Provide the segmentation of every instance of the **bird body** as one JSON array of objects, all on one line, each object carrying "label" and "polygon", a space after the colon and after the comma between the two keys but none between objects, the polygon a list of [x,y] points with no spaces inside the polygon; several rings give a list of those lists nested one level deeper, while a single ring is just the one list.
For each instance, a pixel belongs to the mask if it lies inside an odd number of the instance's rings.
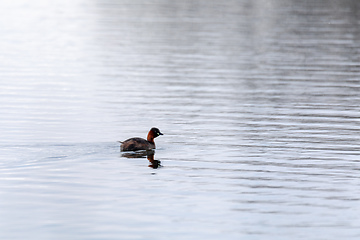
[{"label": "bird body", "polygon": [[155,144],[154,139],[155,138],[161,135],[163,135],[158,128],[152,128],[149,132],[147,138],[148,139],[145,139],[137,137],[131,138],[121,142],[120,150],[123,151],[130,151],[147,150],[151,150],[156,148]]}]

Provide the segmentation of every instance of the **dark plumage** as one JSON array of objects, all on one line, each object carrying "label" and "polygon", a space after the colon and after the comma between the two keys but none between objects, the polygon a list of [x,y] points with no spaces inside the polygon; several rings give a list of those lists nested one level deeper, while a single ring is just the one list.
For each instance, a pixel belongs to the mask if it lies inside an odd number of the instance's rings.
[{"label": "dark plumage", "polygon": [[149,132],[147,136],[147,140],[144,140],[146,139],[135,137],[137,138],[131,138],[121,142],[120,150],[123,151],[129,151],[148,150],[154,149],[156,148],[155,145],[154,138],[159,137],[157,136],[163,135],[158,128],[152,128]]}]

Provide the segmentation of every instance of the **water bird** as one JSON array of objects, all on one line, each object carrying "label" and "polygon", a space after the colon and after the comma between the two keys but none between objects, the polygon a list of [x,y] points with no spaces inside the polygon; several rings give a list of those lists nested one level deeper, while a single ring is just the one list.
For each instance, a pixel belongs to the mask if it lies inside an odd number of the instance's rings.
[{"label": "water bird", "polygon": [[154,139],[159,136],[163,135],[158,128],[152,127],[148,133],[147,138],[146,140],[142,138],[137,137],[128,139],[124,141],[118,141],[121,143],[120,148],[121,151],[129,151],[148,150],[156,149]]}]

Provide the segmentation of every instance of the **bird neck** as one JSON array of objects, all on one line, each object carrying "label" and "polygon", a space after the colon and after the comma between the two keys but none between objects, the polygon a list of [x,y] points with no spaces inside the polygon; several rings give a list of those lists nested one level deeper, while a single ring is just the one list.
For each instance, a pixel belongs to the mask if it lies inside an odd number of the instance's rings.
[{"label": "bird neck", "polygon": [[155,137],[153,132],[151,131],[150,130],[147,136],[147,141],[154,144],[154,139]]}]

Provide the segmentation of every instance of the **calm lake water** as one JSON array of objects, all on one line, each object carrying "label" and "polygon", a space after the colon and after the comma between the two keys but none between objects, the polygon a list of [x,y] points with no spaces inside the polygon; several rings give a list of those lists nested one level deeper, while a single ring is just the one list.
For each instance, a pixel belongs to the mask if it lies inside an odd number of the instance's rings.
[{"label": "calm lake water", "polygon": [[[154,0],[66,0],[58,1],[36,0],[15,0],[0,2],[0,217],[0,239],[145,239],[277,239],[337,239],[358,240],[360,236],[360,3],[356,0],[313,1],[251,0],[237,1],[194,0],[176,1]],[[129,158],[120,153],[117,141],[137,136],[144,138],[151,127],[158,127],[165,135],[156,139],[157,148],[154,159],[162,162],[160,166],[150,163],[147,158]]]}]

